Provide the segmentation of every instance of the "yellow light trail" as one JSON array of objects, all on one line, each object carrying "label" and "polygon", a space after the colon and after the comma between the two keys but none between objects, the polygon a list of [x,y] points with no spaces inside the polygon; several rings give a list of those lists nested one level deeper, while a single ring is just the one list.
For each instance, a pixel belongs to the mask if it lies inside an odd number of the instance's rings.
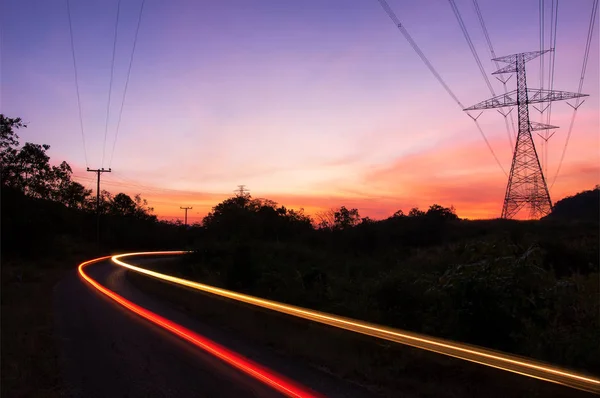
[{"label": "yellow light trail", "polygon": [[126,263],[120,259],[127,257],[139,256],[180,255],[188,252],[182,251],[163,251],[159,252],[149,252],[129,253],[113,256],[111,261],[133,271],[159,279],[231,299],[294,316],[363,334],[426,350],[499,369],[593,393],[600,394],[600,380],[592,377],[556,367],[534,360],[475,346],[388,327],[281,303],[235,292],[200,283],[195,282],[160,273]]},{"label": "yellow light trail", "polygon": [[319,395],[280,375],[200,335],[142,307],[130,301],[101,285],[87,274],[83,268],[112,257],[106,256],[81,263],[78,268],[79,275],[92,286],[124,307],[153,323],[163,328],[202,349],[234,367],[244,372],[285,395],[292,398],[321,398]]}]

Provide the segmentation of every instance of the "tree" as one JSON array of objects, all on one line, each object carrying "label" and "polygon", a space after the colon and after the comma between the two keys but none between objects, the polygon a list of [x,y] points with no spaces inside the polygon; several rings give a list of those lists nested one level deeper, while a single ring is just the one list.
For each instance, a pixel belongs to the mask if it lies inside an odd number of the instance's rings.
[{"label": "tree", "polygon": [[[9,148],[18,146],[18,136],[15,131],[15,129],[23,128],[28,127],[22,122],[21,118],[8,118],[3,115],[5,114],[0,114],[0,151],[3,151]],[[4,154],[4,152],[0,152],[0,154]]]},{"label": "tree", "polygon": [[258,198],[254,199],[248,194],[230,197],[219,204],[203,219],[203,224],[206,229],[211,231],[212,236],[235,240],[272,239],[279,241],[311,228],[311,219],[303,213],[303,210],[297,211],[288,209],[271,200]]},{"label": "tree", "polygon": [[431,205],[426,214],[429,217],[446,220],[457,220],[458,216],[456,215],[454,207],[446,208],[437,204],[433,204],[435,205]]},{"label": "tree", "polygon": [[335,212],[334,216],[335,224],[335,228],[344,229],[355,226],[359,223],[361,219],[357,209],[348,209],[343,205],[339,210]]},{"label": "tree", "polygon": [[50,197],[52,200],[60,202],[64,204],[69,200],[66,196],[70,193],[73,193],[73,188],[70,186],[74,183],[71,179],[72,174],[72,170],[70,166],[67,162],[63,161],[59,166],[52,166],[51,172],[48,176],[48,188],[50,192]]},{"label": "tree", "polygon": [[[99,197],[99,205],[101,213],[105,213],[110,212],[110,210],[113,198],[113,195],[109,192],[105,190],[101,190]],[[87,199],[86,208],[96,210],[96,206],[97,206],[96,202],[97,200],[95,196],[91,196]]]},{"label": "tree", "polygon": [[335,209],[328,209],[326,210],[320,211],[315,214],[316,224],[316,228],[327,229],[333,229],[335,224]]},{"label": "tree", "polygon": [[62,203],[67,207],[81,209],[85,209],[88,202],[88,198],[91,196],[92,190],[87,190],[84,186],[79,183],[71,181],[65,189],[61,190],[60,201]]},{"label": "tree", "polygon": [[38,198],[46,198],[50,197],[52,174],[52,169],[49,162],[50,159],[46,152],[51,146],[45,144],[41,145],[40,144],[26,143],[17,154],[16,159],[17,187],[27,195]]},{"label": "tree", "polygon": [[0,113],[0,158],[2,185],[16,189],[31,197],[48,199],[62,203],[69,207],[83,208],[87,197],[92,193],[79,184],[72,181],[72,170],[69,164],[63,161],[59,166],[50,166],[50,158],[47,153],[51,146],[30,143],[26,143],[22,148],[18,149],[18,136],[14,130],[26,127],[20,118],[8,118]]},{"label": "tree", "polygon": [[244,216],[247,212],[247,208],[251,201],[251,197],[248,193],[247,195],[240,195],[226,199],[213,208],[212,212],[210,212],[203,218],[203,223],[206,227],[215,226],[218,224],[224,224],[237,219],[239,221],[244,218]]},{"label": "tree", "polygon": [[129,196],[123,193],[119,193],[113,198],[110,204],[110,208],[109,212],[115,215],[130,216],[134,216],[136,213],[136,204],[133,199]]},{"label": "tree", "polygon": [[425,212],[421,211],[418,207],[415,207],[411,209],[408,214],[409,217],[417,217],[425,215]]},{"label": "tree", "polygon": [[405,216],[404,212],[400,209],[396,211],[392,216],[392,218],[402,217],[406,217]]},{"label": "tree", "polygon": [[15,169],[16,164],[17,148],[19,144],[18,139],[19,138],[15,131],[16,130],[27,126],[18,118],[8,118],[1,114],[0,115],[0,183],[5,186],[16,187],[17,183],[16,178],[17,173]]},{"label": "tree", "polygon": [[154,208],[148,206],[147,200],[142,198],[140,194],[134,195],[135,209],[135,216],[138,218],[147,220],[156,221],[157,217],[153,214]]}]

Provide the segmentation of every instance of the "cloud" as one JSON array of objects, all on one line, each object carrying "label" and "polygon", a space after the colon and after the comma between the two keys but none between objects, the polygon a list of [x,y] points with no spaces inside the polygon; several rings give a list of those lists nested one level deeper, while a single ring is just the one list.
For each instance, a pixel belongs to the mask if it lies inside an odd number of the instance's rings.
[{"label": "cloud", "polygon": [[[288,178],[302,171],[313,170],[321,176],[336,170],[334,174],[318,183],[300,189],[297,185],[302,185],[298,176],[278,183],[275,178],[281,170],[274,170],[271,178],[256,179],[249,187],[253,196],[271,199],[286,207],[295,209],[304,208],[307,214],[313,215],[321,210],[343,206],[359,209],[360,215],[378,219],[388,217],[399,209],[407,211],[414,207],[426,209],[433,204],[455,207],[459,216],[473,219],[498,217],[501,212],[507,181],[507,177],[498,166],[483,142],[462,140],[451,143],[444,141],[400,157],[380,166],[365,166],[360,164],[364,154],[356,153],[340,156],[331,160],[315,159],[304,167],[284,173]],[[230,191],[220,189],[212,192],[200,189],[167,189],[141,185],[129,180],[122,179],[119,173],[103,175],[103,187],[112,191],[124,192],[130,194],[141,193],[155,209],[157,216],[168,219],[184,218],[180,206],[192,206],[194,210],[187,214],[190,222],[200,221],[214,206],[233,194],[233,184]],[[600,182],[600,164],[597,152],[597,138],[582,134],[571,143],[560,174],[551,190],[551,197],[554,203],[564,197],[592,187]],[[509,173],[511,159],[507,151],[506,137],[490,138],[491,146],[496,149],[505,171]],[[221,178],[237,179],[263,173],[272,174],[261,165],[251,165],[241,174],[222,174]],[[551,154],[548,181],[552,182],[559,160],[563,142],[557,142]],[[88,186],[95,187],[95,175],[77,169],[75,174],[87,176]],[[287,184],[296,189],[287,189]],[[213,172],[215,177],[221,173]]]}]

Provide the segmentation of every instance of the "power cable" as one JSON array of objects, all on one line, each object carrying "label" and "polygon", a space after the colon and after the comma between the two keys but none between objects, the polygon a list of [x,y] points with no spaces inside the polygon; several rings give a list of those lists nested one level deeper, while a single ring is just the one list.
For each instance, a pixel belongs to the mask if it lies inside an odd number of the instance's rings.
[{"label": "power cable", "polygon": [[[545,25],[544,27],[545,19],[545,7],[544,0],[539,0],[538,4],[539,18],[539,50],[541,54],[539,58],[539,69],[540,89],[544,90],[544,55],[542,52],[544,51]],[[547,142],[545,140],[541,142],[542,147],[541,156],[541,168],[545,163],[545,158]],[[544,103],[541,103],[541,109],[535,108],[540,114],[540,123],[542,123],[544,118],[543,112],[545,111]],[[545,134],[547,138],[547,129]]]},{"label": "power cable", "polygon": [[110,111],[111,96],[112,90],[114,73],[115,59],[117,39],[118,26],[121,0],[119,0],[117,7],[117,12],[114,33],[113,49],[112,53],[111,70],[108,96],[106,116],[104,137],[103,150],[101,165],[103,168],[104,162],[107,136]]},{"label": "power cable", "polygon": [[[500,112],[504,118],[507,135],[509,141],[511,154],[514,151],[513,136],[516,137],[517,134],[514,119],[512,112],[508,112],[508,114]],[[493,47],[486,25],[477,0],[473,0],[473,4],[480,23],[482,29],[487,42],[490,53],[492,60],[497,58],[496,54]],[[504,80],[499,79],[503,85],[503,88],[506,95],[509,91],[507,87],[507,83],[508,79]],[[502,68],[496,59],[495,63],[497,69]],[[508,116],[510,116],[510,125],[508,120]],[[512,127],[512,136],[511,134],[510,127]]]},{"label": "power cable", "polygon": [[470,49],[472,54],[487,85],[493,97],[497,96],[496,95],[494,90],[487,75],[473,43],[471,39],[465,24],[463,20],[459,10],[454,0],[449,0],[452,9],[458,21],[460,27]]},{"label": "power cable", "polygon": [[[598,0],[594,0],[591,14],[585,48],[579,85],[578,94],[581,94],[583,86],[591,44],[598,6]],[[557,170],[550,188],[551,189],[555,183],[560,172],[574,124],[579,106],[581,105],[580,96],[576,101],[575,106],[573,106],[573,112],[566,139],[561,156]]]},{"label": "power cable", "polygon": [[[558,10],[558,0],[552,0],[551,7],[550,30],[550,41],[551,51],[549,63],[548,84],[548,88],[551,92],[554,87],[554,83],[555,63],[556,53]],[[548,179],[548,165],[549,161],[548,150],[548,130],[545,130],[544,145],[544,154],[545,175]],[[550,125],[551,123],[552,106],[553,102],[551,100],[548,105],[548,111],[546,115],[546,124]]]},{"label": "power cable", "polygon": [[140,27],[141,23],[145,0],[142,0],[141,6],[139,12],[137,25],[129,64],[128,69],[123,95],[118,118],[113,146],[109,163],[109,168],[111,167],[119,132],[127,91],[131,73],[134,56]]},{"label": "power cable", "polygon": [[[378,0],[378,1],[384,10],[414,50],[445,90],[459,106],[462,110],[466,108],[448,86],[416,43],[401,23],[396,15],[385,0]],[[499,166],[505,175],[509,177],[495,153],[477,120],[469,115],[476,125],[484,140],[488,148]]]},{"label": "power cable", "polygon": [[75,52],[74,39],[72,24],[72,20],[69,0],[66,0],[67,6],[67,10],[69,26],[71,48],[74,70],[76,90],[77,99],[79,115],[80,127],[84,153],[85,163],[86,161],[86,167],[89,166],[86,147],[85,136],[83,122],[81,102],[77,68]]}]

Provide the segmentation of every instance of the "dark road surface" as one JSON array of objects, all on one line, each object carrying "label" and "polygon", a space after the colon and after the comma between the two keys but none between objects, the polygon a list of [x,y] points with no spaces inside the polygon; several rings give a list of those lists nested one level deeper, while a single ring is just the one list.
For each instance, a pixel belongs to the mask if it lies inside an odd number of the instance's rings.
[{"label": "dark road surface", "polygon": [[[61,353],[60,362],[64,377],[69,389],[69,396],[82,397],[282,397],[280,393],[187,342],[131,312],[113,301],[88,284],[74,270],[55,287],[54,300],[56,319],[56,335]],[[337,397],[370,397],[366,391],[301,364],[297,364],[244,342],[242,336],[234,336],[201,323],[145,294],[127,282],[124,269],[114,265],[109,260],[85,267],[86,272],[99,283],[127,299],[222,345],[324,396]]]}]

